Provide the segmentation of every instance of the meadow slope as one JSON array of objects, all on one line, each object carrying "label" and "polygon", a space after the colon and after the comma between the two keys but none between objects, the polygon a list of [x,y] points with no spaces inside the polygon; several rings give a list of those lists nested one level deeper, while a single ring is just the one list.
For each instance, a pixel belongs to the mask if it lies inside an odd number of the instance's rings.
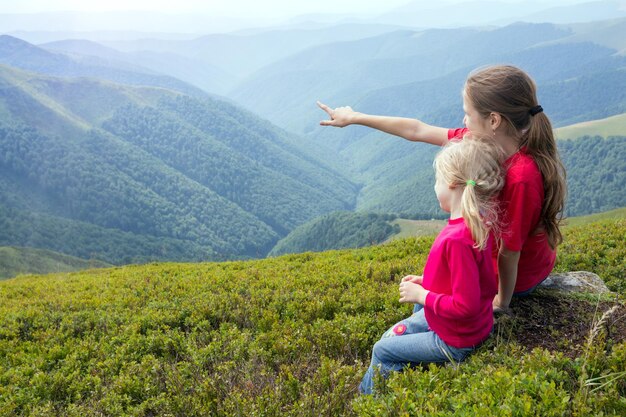
[{"label": "meadow slope", "polygon": [[410,306],[398,304],[397,285],[403,274],[420,273],[433,237],[406,239],[371,248],[290,255],[265,260],[193,264],[164,263],[41,276],[26,276],[0,282],[0,416],[203,416],[262,415],[266,416],[413,415],[424,413],[432,415],[623,415],[626,411],[626,327],[624,323],[626,220],[607,219],[567,229],[558,260],[557,270],[587,269],[598,273],[617,294],[604,298],[559,295],[545,291],[512,304],[515,316],[500,318],[493,337],[463,364],[418,368],[393,376],[376,397],[358,397],[356,387],[368,363],[372,345],[387,327],[410,312]]}]

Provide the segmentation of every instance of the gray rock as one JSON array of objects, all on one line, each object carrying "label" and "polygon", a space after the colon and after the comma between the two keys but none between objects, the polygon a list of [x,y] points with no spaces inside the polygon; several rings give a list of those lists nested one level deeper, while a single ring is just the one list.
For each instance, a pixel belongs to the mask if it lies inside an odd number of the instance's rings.
[{"label": "gray rock", "polygon": [[575,272],[555,273],[550,274],[537,288],[556,290],[567,292],[584,292],[598,294],[611,292],[606,286],[599,276],[593,273],[585,271],[573,271]]}]

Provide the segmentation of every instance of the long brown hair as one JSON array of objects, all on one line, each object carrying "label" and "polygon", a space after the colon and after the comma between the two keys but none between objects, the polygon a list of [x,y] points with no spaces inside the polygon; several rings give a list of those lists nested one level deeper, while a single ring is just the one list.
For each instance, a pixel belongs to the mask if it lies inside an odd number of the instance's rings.
[{"label": "long brown hair", "polygon": [[544,229],[550,246],[554,248],[563,241],[559,226],[562,219],[566,190],[565,170],[559,156],[551,122],[539,106],[536,93],[536,86],[533,80],[522,70],[513,66],[503,65],[483,68],[472,73],[468,76],[465,86],[465,93],[477,111],[486,118],[491,112],[501,114],[507,134],[518,139],[520,148],[525,146],[537,165],[542,175],[544,190],[544,198],[539,227]]},{"label": "long brown hair", "polygon": [[499,234],[498,209],[495,198],[501,190],[504,184],[504,177],[502,169],[503,153],[499,146],[477,138],[468,138],[461,141],[450,141],[437,155],[433,163],[437,177],[449,186],[462,187],[461,206],[461,213],[466,225],[470,229],[476,248],[484,249],[491,231],[497,236]]}]

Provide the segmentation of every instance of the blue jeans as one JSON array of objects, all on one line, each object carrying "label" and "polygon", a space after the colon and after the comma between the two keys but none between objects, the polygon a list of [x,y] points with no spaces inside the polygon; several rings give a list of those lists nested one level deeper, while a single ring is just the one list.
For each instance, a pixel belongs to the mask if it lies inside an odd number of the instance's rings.
[{"label": "blue jeans", "polygon": [[527,290],[522,291],[518,292],[514,292],[513,295],[515,297],[524,297],[528,296],[542,283],[548,278],[546,277],[537,284],[529,289]]},{"label": "blue jeans", "polygon": [[417,303],[414,309],[414,313],[408,318],[396,324],[384,333],[382,337],[373,347],[371,363],[359,387],[360,392],[364,394],[372,394],[374,387],[374,377],[377,372],[385,379],[393,371],[399,371],[408,366],[432,362],[438,363],[452,361],[460,362],[464,359],[473,351],[475,347],[457,348],[448,345],[434,332],[430,330],[424,315],[423,307]]}]

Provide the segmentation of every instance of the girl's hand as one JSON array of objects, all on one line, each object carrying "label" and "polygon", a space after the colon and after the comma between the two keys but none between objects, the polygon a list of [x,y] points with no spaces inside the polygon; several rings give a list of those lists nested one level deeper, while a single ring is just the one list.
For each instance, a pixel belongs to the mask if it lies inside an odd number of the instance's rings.
[{"label": "girl's hand", "polygon": [[417,275],[408,275],[404,277],[401,282],[412,282],[416,284],[422,284],[423,280],[423,276]]},{"label": "girl's hand", "polygon": [[511,310],[510,310],[509,306],[504,304],[501,300],[500,294],[497,294],[492,303],[493,311],[495,313],[510,313]]},{"label": "girl's hand", "polygon": [[423,288],[422,284],[418,284],[408,281],[403,281],[400,284],[399,292],[400,290],[400,297],[399,302],[404,303],[415,303],[424,305],[425,303],[426,297],[429,291]]},{"label": "girl's hand", "polygon": [[354,111],[351,107],[347,106],[333,109],[326,105],[318,101],[317,100],[317,105],[329,115],[330,120],[324,120],[320,122],[320,125],[327,126],[344,127],[353,123],[354,118],[358,113]]}]

